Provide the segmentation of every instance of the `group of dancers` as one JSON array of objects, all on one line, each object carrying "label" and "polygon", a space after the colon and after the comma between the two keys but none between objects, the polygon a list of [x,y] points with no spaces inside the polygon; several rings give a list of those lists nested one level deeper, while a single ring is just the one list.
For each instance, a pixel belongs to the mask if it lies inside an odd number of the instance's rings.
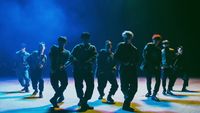
[{"label": "group of dancers", "polygon": [[[144,73],[146,77],[147,83],[147,91],[146,97],[151,97],[151,99],[158,102],[160,101],[156,96],[159,90],[160,84],[162,79],[163,93],[165,95],[174,95],[172,92],[178,74],[183,78],[184,82],[183,86],[182,91],[189,91],[185,88],[188,86],[188,78],[187,74],[184,70],[183,51],[183,47],[178,47],[177,50],[170,48],[170,42],[167,40],[162,41],[162,37],[158,34],[154,34],[152,37],[152,42],[147,43],[143,51],[143,61],[141,65],[139,65],[140,58],[138,49],[133,45],[132,40],[134,36],[133,32],[129,31],[124,31],[122,34],[123,41],[119,43],[115,51],[112,51],[112,41],[108,40],[105,41],[105,47],[98,52],[97,51],[95,45],[90,44],[90,33],[84,31],[81,35],[82,42],[74,47],[71,52],[64,47],[67,43],[67,38],[63,36],[60,36],[57,41],[58,41],[58,45],[53,45],[50,50],[49,56],[50,62],[50,81],[53,88],[55,92],[54,96],[50,99],[50,103],[52,104],[54,108],[59,108],[59,103],[64,102],[64,92],[68,84],[68,78],[66,69],[69,65],[73,65],[73,74],[77,96],[80,100],[78,104],[81,108],[77,111],[85,111],[95,108],[88,104],[88,100],[90,100],[92,96],[94,88],[94,75],[95,73],[98,81],[98,85],[99,99],[103,99],[105,95],[104,92],[107,82],[111,83],[111,87],[106,99],[108,104],[114,104],[115,102],[113,98],[118,88],[117,75],[119,71],[120,76],[120,80],[121,90],[124,96],[124,100],[123,104],[122,109],[128,111],[134,111],[134,109],[130,107],[131,102],[136,94],[138,87],[138,78],[137,73],[138,65]],[[47,62],[47,56],[45,53],[45,43],[40,41],[39,45],[38,50],[34,51],[30,54],[26,51],[26,46],[22,45],[22,49],[16,52],[16,73],[18,77],[20,83],[23,87],[22,91],[29,92],[29,81],[31,80],[34,91],[31,96],[36,96],[39,92],[39,98],[43,98],[44,83],[43,76],[43,72],[46,66]],[[152,77],[155,77],[155,86],[152,94],[151,86],[153,84],[151,83]],[[83,92],[83,81],[86,85],[86,90]],[[169,82],[166,90],[166,79],[169,78]],[[97,70],[94,73],[94,63]]]}]

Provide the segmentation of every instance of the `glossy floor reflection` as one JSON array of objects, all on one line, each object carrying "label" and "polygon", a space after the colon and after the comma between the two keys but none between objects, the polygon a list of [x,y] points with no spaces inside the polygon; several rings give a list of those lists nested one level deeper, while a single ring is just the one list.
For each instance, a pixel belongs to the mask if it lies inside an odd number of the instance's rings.
[{"label": "glossy floor reflection", "polygon": [[[62,113],[75,112],[78,107],[77,104],[79,100],[77,99],[76,94],[74,87],[74,83],[73,79],[69,79],[69,84],[64,94],[65,96],[65,102],[61,105],[61,109],[57,110],[52,110],[51,105],[49,101],[53,94],[53,90],[51,86],[48,77],[45,81],[45,85],[44,98],[31,97],[32,90],[30,90],[30,93],[24,93],[20,92],[20,86],[17,80],[13,79],[1,79],[0,84],[0,112],[3,113]],[[174,88],[175,96],[166,96],[162,95],[162,90],[161,86],[158,96],[161,102],[155,102],[150,99],[145,97],[146,89],[146,80],[143,78],[139,78],[139,85],[138,91],[131,105],[136,111],[136,113],[200,113],[200,79],[196,79],[194,78],[190,80],[190,85],[188,88],[191,92],[180,92],[182,80],[178,79]],[[104,100],[100,101],[98,98],[97,85],[97,81],[95,81],[95,87],[93,96],[89,103],[92,106],[94,106],[94,110],[87,111],[87,113],[108,113],[117,112],[119,113],[124,112],[121,108],[123,100],[123,96],[119,88],[114,98],[116,103],[112,105],[110,104],[106,104]],[[110,87],[109,82],[105,90],[106,95]]]}]

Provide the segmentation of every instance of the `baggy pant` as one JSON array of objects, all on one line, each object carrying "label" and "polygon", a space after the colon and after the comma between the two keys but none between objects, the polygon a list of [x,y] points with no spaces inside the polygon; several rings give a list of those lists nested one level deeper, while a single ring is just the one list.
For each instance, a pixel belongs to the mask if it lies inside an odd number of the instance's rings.
[{"label": "baggy pant", "polygon": [[35,91],[38,91],[38,83],[39,85],[39,91],[42,92],[43,92],[44,88],[44,81],[42,77],[42,69],[30,69],[30,75],[32,83],[32,86]]},{"label": "baggy pant", "polygon": [[183,81],[183,85],[182,89],[184,89],[188,86],[189,82],[189,78],[186,72],[183,71],[185,70],[180,70],[176,69],[178,70],[174,70],[175,80],[173,82],[172,89],[174,85],[177,78],[180,76]]},{"label": "baggy pant", "polygon": [[21,86],[27,89],[28,89],[30,80],[29,75],[29,71],[28,70],[18,69],[17,69],[16,73],[18,77],[19,83],[20,81]]},{"label": "baggy pant", "polygon": [[124,106],[130,106],[130,104],[134,97],[137,91],[138,85],[137,73],[136,68],[131,66],[126,66],[128,67],[121,67],[120,70],[120,76],[121,86],[121,90],[124,95],[125,100],[124,101]]},{"label": "baggy pant", "polygon": [[104,90],[107,84],[108,81],[111,85],[110,92],[109,90],[109,95],[114,95],[116,92],[118,88],[117,80],[116,77],[115,72],[105,72],[100,74],[99,74],[97,78],[98,80],[98,87],[97,88],[99,92],[100,96],[104,96],[105,94],[104,95]]},{"label": "baggy pant", "polygon": [[151,92],[152,78],[155,77],[155,83],[153,93],[154,96],[156,96],[158,92],[160,87],[161,77],[161,73],[160,69],[150,68],[147,69],[146,70],[145,68],[144,73],[146,77],[146,82],[148,93],[152,93]]},{"label": "baggy pant", "polygon": [[[77,97],[84,103],[82,104],[86,104],[89,99],[91,99],[93,93],[94,87],[94,79],[93,72],[91,71],[83,71],[85,72],[81,71],[83,72],[79,71],[75,71],[74,73],[75,87],[77,95]],[[86,85],[86,90],[87,91],[83,92],[83,81],[85,81]]]},{"label": "baggy pant", "polygon": [[[68,84],[68,80],[67,73],[64,69],[63,71],[56,71],[56,72],[51,74],[50,81],[53,88],[55,92],[54,97],[52,98],[57,98],[63,96],[63,94]],[[60,86],[59,84],[60,81]]]},{"label": "baggy pant", "polygon": [[175,77],[176,78],[173,72],[173,69],[171,68],[166,68],[162,69],[161,73],[162,71],[162,81],[163,91],[166,91],[166,83],[168,77],[169,79],[168,89],[167,90],[170,91],[172,90],[173,85],[175,81]]}]

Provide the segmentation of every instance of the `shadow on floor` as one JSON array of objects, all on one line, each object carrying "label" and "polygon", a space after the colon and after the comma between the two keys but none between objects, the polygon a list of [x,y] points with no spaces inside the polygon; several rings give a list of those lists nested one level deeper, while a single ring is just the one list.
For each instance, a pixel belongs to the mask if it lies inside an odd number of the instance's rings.
[{"label": "shadow on floor", "polygon": [[179,98],[180,99],[189,97],[186,95],[175,94],[173,95],[164,95],[166,96],[174,98]]},{"label": "shadow on floor", "polygon": [[192,106],[190,105],[200,106],[200,101],[198,100],[177,100],[165,99],[161,99],[162,102],[166,102],[169,103],[167,102],[174,103],[188,105],[189,105]]},{"label": "shadow on floor", "polygon": [[200,91],[194,91],[190,90],[186,91],[177,90],[173,90],[173,92],[182,92],[186,93],[184,92],[193,93],[200,93]]},{"label": "shadow on floor", "polygon": [[0,91],[0,95],[1,93],[4,94],[12,94],[21,93],[25,93],[27,92],[17,91]]},{"label": "shadow on floor", "polygon": [[153,101],[151,98],[147,98],[146,100],[142,100],[144,103],[150,106],[159,107],[170,108],[171,106],[172,105],[168,102],[166,102],[162,101],[159,97],[160,101],[160,102]]},{"label": "shadow on floor", "polygon": [[[20,91],[0,91],[0,100],[3,99],[11,99],[18,98],[22,98],[26,96],[27,96],[31,95]],[[15,96],[8,96],[11,94],[19,94],[20,93],[25,95]]]},{"label": "shadow on floor", "polygon": [[28,97],[24,97],[23,99],[27,99],[31,100],[38,99],[43,99],[35,96],[26,96]]},{"label": "shadow on floor", "polygon": [[27,108],[16,109],[3,112],[1,113],[46,113],[51,106],[50,103],[49,105],[41,106],[41,107]]}]

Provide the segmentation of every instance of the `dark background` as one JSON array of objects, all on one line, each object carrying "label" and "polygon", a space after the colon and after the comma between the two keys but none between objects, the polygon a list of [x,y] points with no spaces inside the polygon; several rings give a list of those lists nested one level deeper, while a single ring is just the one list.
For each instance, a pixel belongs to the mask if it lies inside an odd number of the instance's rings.
[{"label": "dark background", "polygon": [[13,65],[15,52],[19,49],[21,43],[26,43],[28,53],[38,48],[38,42],[43,41],[46,43],[47,47],[46,53],[48,54],[50,46],[55,43],[58,36],[62,35],[67,36],[69,42],[66,48],[70,50],[74,47],[74,45],[80,42],[79,40],[81,32],[85,31],[89,31],[92,37],[91,42],[96,45],[98,50],[104,46],[104,42],[107,38],[113,41],[114,49],[119,41],[122,41],[121,34],[124,30],[130,30],[134,32],[135,36],[133,42],[140,51],[141,53],[144,46],[147,42],[151,41],[152,34],[156,33],[160,33],[164,39],[168,39],[172,43],[172,47],[176,48],[177,46],[181,45],[185,46],[185,50],[187,69],[190,75],[197,77],[199,76],[199,57],[200,59],[199,50],[199,36],[200,30],[199,25],[200,8],[197,2],[185,0],[0,0],[0,76],[14,76],[14,67]]}]

